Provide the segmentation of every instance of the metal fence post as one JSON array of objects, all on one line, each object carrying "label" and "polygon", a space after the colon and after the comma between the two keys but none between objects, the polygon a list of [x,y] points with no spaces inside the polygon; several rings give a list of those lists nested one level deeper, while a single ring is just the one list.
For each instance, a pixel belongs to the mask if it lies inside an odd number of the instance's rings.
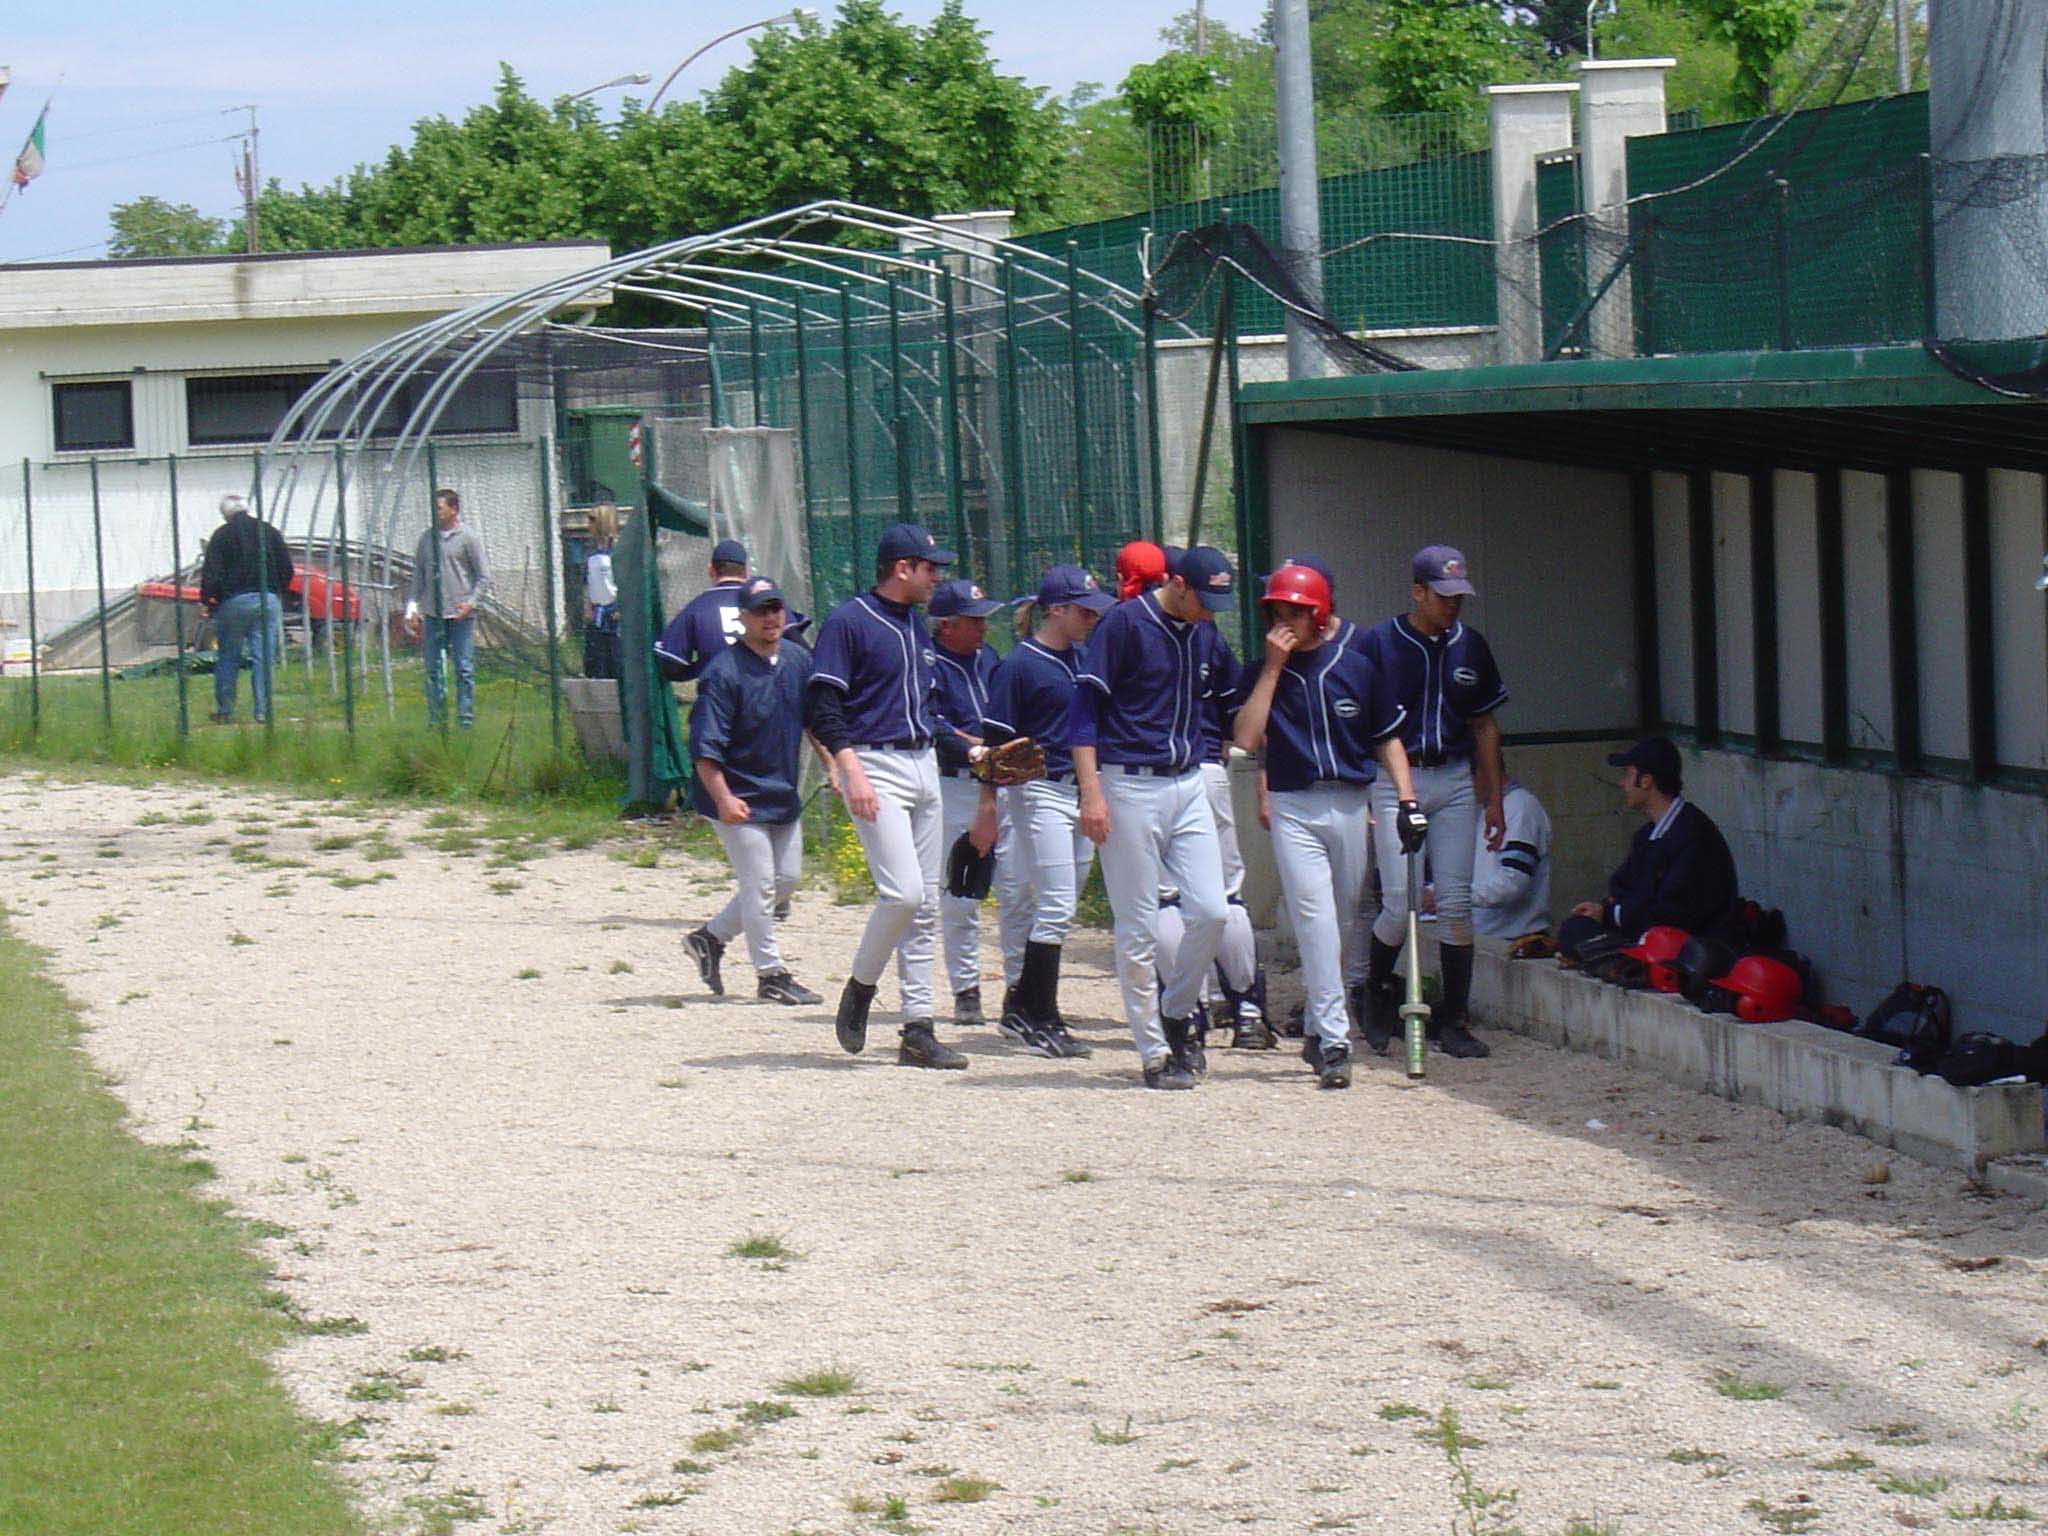
[{"label": "metal fence post", "polygon": [[337,504],[337,537],[340,553],[341,580],[338,599],[334,572],[330,570],[327,586],[329,626],[340,625],[345,733],[352,746],[355,737],[354,678],[354,630],[360,611],[360,602],[352,577],[352,560],[348,533],[346,453],[341,443],[335,445]]},{"label": "metal fence post", "polygon": [[960,437],[960,384],[957,353],[957,318],[952,276],[941,267],[939,280],[943,297],[943,323],[945,411],[945,438],[943,447],[947,478],[948,509],[959,550],[968,550],[964,500],[962,453]]},{"label": "metal fence post", "polygon": [[176,655],[177,732],[181,741],[189,735],[189,713],[183,597],[184,588],[180,530],[180,510],[177,455],[171,453],[166,459],[172,557],[172,601]]},{"label": "metal fence post", "polygon": [[707,387],[709,422],[714,429],[727,425],[722,400],[722,378],[717,348],[716,312],[707,308],[704,312],[708,378]]},{"label": "metal fence post", "polygon": [[[1228,404],[1232,450],[1232,478],[1235,530],[1241,586],[1249,579],[1244,565],[1251,552],[1251,530],[1248,488],[1247,435],[1239,401],[1240,375],[1237,331],[1233,323],[1226,338]],[[1255,604],[1247,602],[1239,604],[1240,656],[1253,654]],[[1233,302],[1233,274],[1226,269],[1223,276],[1226,305]]]},{"label": "metal fence post", "polygon": [[32,500],[32,476],[30,459],[25,456],[22,462],[23,504],[24,508],[30,665],[30,693],[31,737],[38,735],[40,726],[40,680],[39,631],[37,609]]},{"label": "metal fence post", "polygon": [[814,602],[823,603],[824,587],[819,578],[819,530],[818,513],[814,492],[814,467],[812,453],[812,425],[809,389],[809,371],[804,324],[803,294],[799,289],[794,300],[794,343],[798,393],[799,447],[808,539],[811,558]]},{"label": "metal fence post", "polygon": [[913,520],[912,468],[908,446],[908,423],[904,408],[903,367],[900,326],[900,297],[898,280],[892,271],[887,280],[889,350],[891,359],[891,411],[899,520]]},{"label": "metal fence post", "polygon": [[840,344],[844,408],[845,452],[851,541],[857,563],[860,545],[861,493],[857,436],[857,412],[854,379],[854,353],[851,334],[851,295],[849,282],[842,278],[839,283]]},{"label": "metal fence post", "polygon": [[[432,614],[426,618],[421,631],[421,651],[429,699],[434,697],[433,682],[438,675],[441,686],[437,725],[445,740],[449,733],[453,701],[450,697],[454,683],[452,666],[447,666],[452,648],[452,639],[444,613],[442,544],[438,534],[437,499],[439,484],[436,447],[431,438],[426,445],[427,476],[429,483],[426,545],[432,570]],[[438,632],[439,645],[430,659],[428,637]],[[415,570],[414,581],[417,590],[418,574]],[[651,521],[651,505],[647,511]]]},{"label": "metal fence post", "polygon": [[555,538],[552,523],[550,468],[552,457],[552,440],[544,436],[539,444],[540,528],[544,567],[551,738],[554,751],[559,754],[561,747],[560,687],[561,674],[555,580]]},{"label": "metal fence post", "polygon": [[97,597],[97,622],[99,640],[103,725],[110,736],[112,728],[111,686],[106,604],[101,498],[98,460],[94,457],[89,463]]},{"label": "metal fence post", "polygon": [[762,340],[758,304],[750,298],[747,302],[751,384],[753,400],[753,425],[759,427],[766,424],[764,396]]},{"label": "metal fence post", "polygon": [[[1142,300],[1144,367],[1150,484],[1150,536],[1153,543],[1164,543],[1164,494],[1160,439],[1160,408],[1157,357],[1157,300],[1147,276],[1145,283],[1146,292]],[[1148,249],[1151,230],[1143,231],[1143,245]]]},{"label": "metal fence post", "polygon": [[1024,501],[1014,273],[1014,259],[1005,254],[1002,265],[1004,426],[1002,432],[1005,463],[1005,509],[1011,530],[1009,579],[1016,584],[1024,583],[1026,514]]},{"label": "metal fence post", "polygon": [[1794,345],[1790,285],[1790,249],[1789,206],[1791,187],[1788,181],[1781,177],[1774,179],[1774,211],[1775,219],[1774,264],[1777,318],[1777,346],[1779,350],[1792,350]]},{"label": "metal fence post", "polygon": [[1068,341],[1068,363],[1070,376],[1075,479],[1076,556],[1079,560],[1078,539],[1087,525],[1090,487],[1088,475],[1083,362],[1080,325],[1078,243],[1070,240],[1066,249]]},{"label": "metal fence post", "polygon": [[[258,555],[257,559],[259,610],[257,626],[257,665],[260,671],[252,669],[252,708],[256,676],[263,679],[265,692],[262,722],[267,738],[273,733],[278,701],[276,696],[279,670],[275,665],[274,646],[268,616],[268,574],[267,541],[263,536],[264,510],[262,498],[261,457],[251,454],[251,513],[258,524]],[[283,593],[279,592],[281,630]]]},{"label": "metal fence post", "polygon": [[1920,223],[1923,288],[1923,336],[1929,340],[1938,339],[1939,316],[1936,275],[1935,200],[1937,187],[1934,161],[1931,154],[1923,154],[1920,158],[1920,175],[1921,196]]}]

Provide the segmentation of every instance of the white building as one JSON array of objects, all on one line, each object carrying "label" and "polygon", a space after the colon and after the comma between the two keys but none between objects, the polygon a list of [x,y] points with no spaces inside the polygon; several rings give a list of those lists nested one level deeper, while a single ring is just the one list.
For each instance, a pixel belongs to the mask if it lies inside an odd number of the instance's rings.
[{"label": "white building", "polygon": [[[32,515],[39,631],[45,636],[91,607],[102,585],[111,599],[172,570],[172,485],[175,478],[179,553],[189,564],[216,523],[220,493],[251,488],[255,454],[299,394],[336,363],[425,319],[592,267],[610,254],[601,241],[0,266],[0,623],[17,642],[25,636],[28,539]],[[512,503],[524,511],[538,498],[534,442],[550,428],[545,401],[522,401],[511,373],[480,373],[449,408],[436,435],[462,444],[442,454],[437,472],[463,492],[472,521],[509,541],[507,567],[522,566]],[[404,419],[418,381],[383,416],[394,430]],[[286,527],[304,526],[307,514],[295,511]],[[101,531],[94,538],[95,478]]]}]

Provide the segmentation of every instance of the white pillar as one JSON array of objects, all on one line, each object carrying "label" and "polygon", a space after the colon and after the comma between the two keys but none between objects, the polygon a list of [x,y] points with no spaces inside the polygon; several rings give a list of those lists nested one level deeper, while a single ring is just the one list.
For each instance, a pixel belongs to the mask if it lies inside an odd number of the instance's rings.
[{"label": "white pillar", "polygon": [[[1579,138],[1582,203],[1589,216],[1587,278],[1591,291],[1607,280],[1628,234],[1626,139],[1666,132],[1665,76],[1678,62],[1671,58],[1626,60],[1588,60],[1580,62]],[[1590,353],[1597,356],[1631,356],[1635,354],[1631,281],[1626,271],[1610,286],[1590,320],[1587,339]]]},{"label": "white pillar", "polygon": [[1533,239],[1539,228],[1536,169],[1539,156],[1571,147],[1573,106],[1581,87],[1574,83],[1542,83],[1487,87],[1490,129],[1493,227],[1496,245],[1497,359],[1501,364],[1540,361],[1542,354],[1542,316],[1540,292],[1540,254]]}]

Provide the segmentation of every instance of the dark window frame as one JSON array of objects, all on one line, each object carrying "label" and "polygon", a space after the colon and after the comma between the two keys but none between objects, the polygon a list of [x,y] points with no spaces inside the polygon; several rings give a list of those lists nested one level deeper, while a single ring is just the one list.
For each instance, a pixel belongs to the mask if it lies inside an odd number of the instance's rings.
[{"label": "dark window frame", "polygon": [[[133,383],[131,379],[51,381],[51,419],[52,441],[55,452],[76,454],[133,450],[136,446]],[[124,430],[123,440],[101,439],[78,441],[66,441],[64,400],[69,392],[118,391]]]},{"label": "dark window frame", "polygon": [[[519,430],[519,391],[516,370],[484,367],[467,377],[445,408],[433,434],[437,438],[515,436]],[[186,441],[193,450],[244,449],[266,443],[276,424],[257,435],[219,435],[195,431],[195,391],[281,380],[303,380],[277,417],[279,421],[327,370],[280,367],[241,372],[186,375]],[[369,436],[384,442],[396,437],[423,394],[440,378],[439,374],[413,375],[400,383]],[[338,402],[329,425],[319,436],[326,441],[342,435],[338,424],[349,417],[352,407]],[[379,381],[358,385],[364,405],[382,398],[389,384]],[[481,408],[491,414],[490,419],[464,424],[461,412]]]},{"label": "dark window frame", "polygon": [[285,401],[276,419],[281,421],[301,396],[324,376],[324,370],[310,369],[273,368],[233,374],[213,373],[187,375],[185,379],[186,429],[185,435],[188,446],[197,449],[251,447],[267,442],[276,424],[254,435],[237,430],[231,433],[212,431],[202,433],[200,426],[200,397],[209,391],[224,392],[238,388],[250,393],[257,392],[250,386],[295,380],[300,381],[297,389]]}]

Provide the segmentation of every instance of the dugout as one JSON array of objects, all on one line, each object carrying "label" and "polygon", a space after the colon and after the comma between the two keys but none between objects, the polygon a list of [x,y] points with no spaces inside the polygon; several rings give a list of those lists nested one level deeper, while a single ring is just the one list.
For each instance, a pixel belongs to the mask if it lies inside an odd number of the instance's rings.
[{"label": "dugout", "polygon": [[[2048,407],[1959,377],[1917,345],[1482,367],[1247,385],[1242,391],[1251,570],[1305,548],[1332,560],[1345,613],[1369,621],[1405,605],[1409,552],[1438,539],[1466,550],[1480,591],[1467,616],[1490,637],[1514,696],[1503,716],[1512,771],[1547,801],[1557,830],[1556,906],[1594,894],[1631,832],[1601,757],[1610,742],[1663,728],[1686,748],[1688,793],[1718,819],[1736,853],[1745,893],[1786,911],[1795,945],[1814,956],[1832,999],[1865,1012],[1901,978],[1941,984],[1955,997],[1957,1026],[2034,1039],[2048,1003],[2048,606],[2035,586],[2048,536]],[[2024,371],[2038,348],[2019,344],[1976,350],[1982,375]]]}]

